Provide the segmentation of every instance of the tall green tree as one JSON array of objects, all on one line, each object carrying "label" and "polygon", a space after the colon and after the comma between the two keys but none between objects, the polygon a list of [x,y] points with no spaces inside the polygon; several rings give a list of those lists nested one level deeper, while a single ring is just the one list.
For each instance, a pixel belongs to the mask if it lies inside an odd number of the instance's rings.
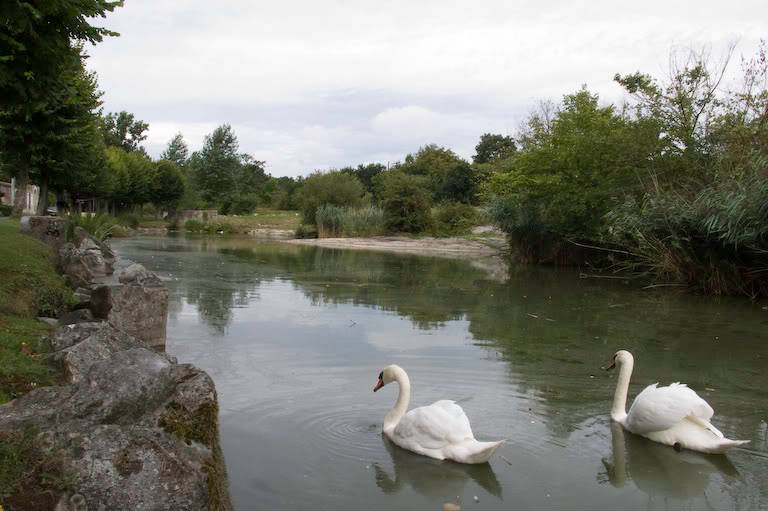
[{"label": "tall green tree", "polygon": [[117,113],[108,113],[103,119],[103,131],[105,143],[109,146],[119,147],[126,151],[140,151],[144,149],[140,145],[147,137],[146,131],[150,128],[146,122],[135,118],[134,114],[124,111]]},{"label": "tall green tree", "polygon": [[[102,17],[122,5],[122,1],[94,0],[60,0],[48,2],[37,2],[18,0],[9,0],[0,3],[0,100],[0,152],[6,164],[10,166],[22,189],[26,187],[33,166],[40,157],[39,152],[42,146],[39,141],[46,132],[47,117],[55,108],[56,97],[51,95],[51,91],[61,90],[68,77],[65,70],[80,58],[77,42],[98,43],[106,36],[118,34],[92,24],[94,18]],[[15,215],[20,215],[23,207],[23,194],[19,194],[14,209]]]},{"label": "tall green tree", "polygon": [[482,135],[479,142],[475,148],[476,153],[472,161],[477,164],[488,163],[499,160],[506,159],[512,156],[517,150],[516,145],[512,137],[495,134],[487,133]]},{"label": "tall green tree", "polygon": [[451,150],[431,144],[421,148],[414,154],[407,155],[403,163],[396,166],[396,169],[408,174],[426,177],[434,200],[447,200],[463,202],[469,202],[473,196],[473,181],[471,177],[472,170],[468,163]]},{"label": "tall green tree", "polygon": [[185,192],[185,185],[183,175],[181,171],[175,162],[170,160],[161,160],[156,162],[151,185],[151,201],[156,205],[172,214],[176,211],[179,203]]},{"label": "tall green tree", "polygon": [[230,125],[225,124],[216,128],[211,134],[207,135],[202,149],[194,154],[190,164],[195,183],[203,200],[210,205],[220,206],[227,201],[231,201],[236,194],[238,173],[241,166],[238,140]]},{"label": "tall green tree", "polygon": [[189,157],[189,152],[188,147],[181,133],[177,133],[169,142],[167,147],[160,156],[160,160],[166,160],[174,162],[178,167],[182,167],[186,164]]}]

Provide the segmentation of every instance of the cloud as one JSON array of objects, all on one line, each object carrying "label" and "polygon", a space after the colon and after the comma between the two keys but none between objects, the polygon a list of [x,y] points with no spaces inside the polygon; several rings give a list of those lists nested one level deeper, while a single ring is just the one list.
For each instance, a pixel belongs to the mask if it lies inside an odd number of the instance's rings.
[{"label": "cloud", "polygon": [[741,53],[751,54],[765,32],[763,20],[768,18],[768,5],[764,1],[746,0],[726,6],[714,1],[648,2],[620,5],[606,0],[580,3],[545,0],[534,3],[499,0],[440,2],[435,0],[405,1],[350,0],[261,2],[229,0],[213,4],[200,0],[132,0],[102,22],[122,34],[91,49],[90,67],[98,72],[107,111],[129,110],[150,124],[149,151],[156,156],[175,131],[182,131],[193,149],[199,148],[207,131],[224,122],[233,124],[243,150],[265,160],[275,175],[298,175],[320,168],[371,161],[393,161],[429,142],[444,144],[469,157],[480,134],[487,131],[510,133],[539,98],[558,98],[586,83],[606,100],[619,100],[623,94],[612,81],[613,74],[642,70],[659,76],[665,72],[670,47],[709,44],[715,54],[737,39]]}]

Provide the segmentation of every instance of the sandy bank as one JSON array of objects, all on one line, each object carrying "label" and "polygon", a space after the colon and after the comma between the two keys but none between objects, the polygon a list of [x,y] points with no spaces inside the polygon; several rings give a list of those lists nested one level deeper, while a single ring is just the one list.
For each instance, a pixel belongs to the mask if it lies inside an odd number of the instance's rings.
[{"label": "sandy bank", "polygon": [[506,248],[505,239],[493,237],[474,240],[459,238],[421,238],[417,239],[402,237],[374,237],[372,238],[333,238],[311,239],[297,239],[285,240],[286,243],[310,245],[329,248],[335,248],[382,251],[438,256],[457,257],[488,257],[501,255]]}]

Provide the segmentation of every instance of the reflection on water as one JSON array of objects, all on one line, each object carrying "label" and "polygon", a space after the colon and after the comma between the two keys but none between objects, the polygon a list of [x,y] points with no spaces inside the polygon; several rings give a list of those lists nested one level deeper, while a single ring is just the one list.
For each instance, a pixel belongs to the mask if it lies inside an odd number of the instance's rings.
[{"label": "reflection on water", "polygon": [[706,497],[708,487],[715,481],[715,475],[736,479],[740,475],[727,456],[708,455],[685,450],[678,452],[670,448],[624,431],[619,423],[611,422],[612,456],[602,459],[605,469],[605,474],[612,485],[617,488],[623,488],[630,480],[642,491],[650,496],[670,497],[680,499]]},{"label": "reflection on water", "polygon": [[502,498],[502,488],[490,464],[474,465],[469,465],[437,460],[414,454],[398,447],[382,434],[382,441],[392,460],[392,476],[381,466],[377,463],[373,464],[374,472],[377,486],[385,493],[395,493],[407,486],[412,488],[417,492],[433,501],[438,502],[442,499],[449,499],[456,495],[464,492],[464,486],[471,479],[488,493],[498,498]]},{"label": "reflection on water", "polygon": [[[132,238],[115,242],[116,250],[161,274],[171,289],[168,352],[205,369],[215,379],[221,403],[221,431],[234,499],[240,509],[439,509],[443,502],[459,500],[469,507],[478,495],[478,509],[768,509],[768,420],[767,311],[746,301],[638,291],[625,282],[579,279],[577,273],[537,268],[513,268],[505,281],[476,262],[262,243],[246,238]],[[716,412],[713,422],[727,437],[751,439],[753,443],[716,460],[659,446],[630,435],[619,441],[608,417],[616,376],[599,371],[598,366],[620,347],[631,350],[637,359],[629,399],[650,382],[684,381],[712,404]],[[405,366],[413,382],[413,407],[444,399],[461,399],[478,439],[508,439],[487,468],[465,467],[417,457],[381,441],[381,423],[395,398],[395,390],[383,389],[384,400],[369,391],[380,369],[391,362]]]}]

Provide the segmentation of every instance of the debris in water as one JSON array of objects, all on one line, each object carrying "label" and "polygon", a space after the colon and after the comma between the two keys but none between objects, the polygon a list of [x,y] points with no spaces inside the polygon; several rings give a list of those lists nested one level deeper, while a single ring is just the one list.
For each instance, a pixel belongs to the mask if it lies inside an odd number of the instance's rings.
[{"label": "debris in water", "polygon": [[473,498],[473,500],[477,503],[479,502],[479,498],[476,494]]},{"label": "debris in water", "polygon": [[461,507],[457,504],[451,503],[444,503],[443,506],[443,511],[460,511]]}]

